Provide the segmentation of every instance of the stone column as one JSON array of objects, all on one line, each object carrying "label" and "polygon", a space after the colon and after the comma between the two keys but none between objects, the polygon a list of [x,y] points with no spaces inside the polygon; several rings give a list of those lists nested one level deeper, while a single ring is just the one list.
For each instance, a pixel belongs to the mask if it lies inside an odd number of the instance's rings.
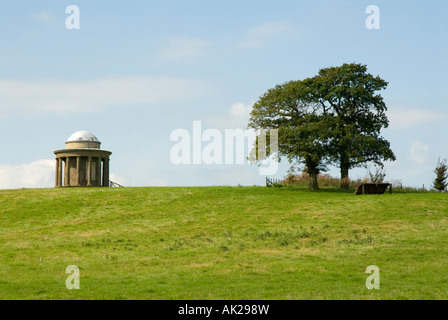
[{"label": "stone column", "polygon": [[109,157],[105,157],[104,159],[103,170],[103,186],[105,187],[109,187]]},{"label": "stone column", "polygon": [[66,157],[65,164],[65,181],[64,185],[66,186],[70,186],[70,157]]},{"label": "stone column", "polygon": [[100,187],[102,183],[101,166],[101,157],[99,157],[98,156],[96,166],[97,164],[96,171],[96,186]]},{"label": "stone column", "polygon": [[77,156],[76,174],[76,182],[77,186],[80,186],[80,156]]},{"label": "stone column", "polygon": [[71,186],[70,168],[71,157],[67,157],[67,173],[68,177],[67,184],[69,186]]},{"label": "stone column", "polygon": [[63,182],[62,181],[62,173],[63,175],[62,168],[62,158],[59,157],[58,160],[58,186],[61,187],[62,187]]},{"label": "stone column", "polygon": [[87,186],[91,186],[91,158],[89,155],[87,163]]},{"label": "stone column", "polygon": [[58,187],[59,179],[58,174],[59,176],[59,160],[60,159],[56,158],[56,164],[55,179],[55,187]]}]

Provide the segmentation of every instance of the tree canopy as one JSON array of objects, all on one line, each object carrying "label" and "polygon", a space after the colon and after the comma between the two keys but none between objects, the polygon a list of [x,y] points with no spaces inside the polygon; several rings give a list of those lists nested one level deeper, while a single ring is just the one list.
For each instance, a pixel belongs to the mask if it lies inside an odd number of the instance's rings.
[{"label": "tree canopy", "polygon": [[387,109],[382,97],[376,92],[387,88],[387,82],[368,73],[365,65],[352,63],[336,67],[321,69],[316,76],[299,81],[290,81],[270,89],[254,104],[248,126],[255,129],[279,129],[279,143],[278,154],[286,157],[291,161],[295,160],[304,164],[311,178],[310,189],[317,189],[317,174],[328,164],[336,164],[341,169],[341,188],[348,188],[348,175],[349,169],[371,162],[381,166],[384,160],[395,160],[395,156],[390,148],[389,142],[380,135],[380,129],[388,127],[388,120],[385,113]]},{"label": "tree canopy", "polygon": [[309,95],[309,88],[301,81],[290,81],[267,91],[255,104],[252,111],[249,126],[255,129],[278,129],[278,154],[285,156],[291,161],[298,161],[304,163],[311,178],[310,183],[310,189],[317,189],[317,175],[322,168],[322,164],[328,152],[328,138],[326,134],[324,122],[326,119],[319,113],[319,109],[317,105],[307,98]]}]

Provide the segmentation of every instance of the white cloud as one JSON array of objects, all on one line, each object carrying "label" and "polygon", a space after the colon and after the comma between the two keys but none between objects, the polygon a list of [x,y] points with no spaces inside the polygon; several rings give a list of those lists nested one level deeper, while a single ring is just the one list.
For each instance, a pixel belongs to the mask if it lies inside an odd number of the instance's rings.
[{"label": "white cloud", "polygon": [[421,125],[430,125],[436,123],[444,122],[448,122],[448,114],[446,113],[437,111],[420,109],[407,109],[398,107],[391,110],[389,109],[387,113],[390,125],[391,128],[402,129],[412,128]]},{"label": "white cloud", "polygon": [[166,101],[182,101],[189,98],[195,98],[208,94],[211,90],[210,86],[205,84],[198,80],[192,79],[168,77],[134,76],[121,76],[79,81],[45,80],[33,81],[0,80],[0,117],[12,114],[35,114],[43,112],[56,113],[71,113],[97,111],[107,107],[122,106],[129,107],[135,105],[148,105]]},{"label": "white cloud", "polygon": [[275,22],[269,22],[263,23],[253,27],[249,28],[248,33],[255,36],[267,37],[271,37],[276,36],[279,34],[287,32],[292,29],[292,28],[291,24],[283,22],[277,22],[273,21]]},{"label": "white cloud", "polygon": [[295,27],[291,23],[272,21],[271,22],[267,22],[251,27],[247,30],[243,39],[239,42],[239,46],[244,48],[253,49],[257,49],[261,48],[271,41],[275,39],[282,38],[295,38],[301,35],[301,32]]},{"label": "white cloud", "polygon": [[209,42],[205,39],[185,37],[175,37],[170,39],[165,43],[163,48],[156,54],[156,63],[177,62],[185,62],[190,61],[195,58],[204,57],[205,55],[205,49],[209,46]]},{"label": "white cloud", "polygon": [[33,18],[38,21],[46,24],[50,24],[56,21],[56,19],[53,15],[48,12],[44,11],[41,11],[32,15]]},{"label": "white cloud", "polygon": [[233,119],[234,122],[239,126],[241,126],[246,127],[250,116],[250,113],[252,109],[252,104],[248,105],[246,105],[240,102],[231,105],[230,109],[229,114]]},{"label": "white cloud", "polygon": [[425,164],[426,160],[427,160],[429,148],[428,146],[421,143],[420,141],[416,140],[411,140],[410,143],[411,143],[410,152],[411,156],[411,160],[417,164],[421,165]]},{"label": "white cloud", "polygon": [[55,182],[54,183],[55,160],[44,159],[38,160],[28,164],[16,165],[0,165],[0,189],[29,188],[44,188],[53,187]]},{"label": "white cloud", "polygon": [[236,102],[230,106],[226,115],[215,115],[207,117],[205,120],[206,123],[211,126],[218,129],[235,129],[237,128],[246,129],[252,108],[253,104],[245,104],[241,102]]}]

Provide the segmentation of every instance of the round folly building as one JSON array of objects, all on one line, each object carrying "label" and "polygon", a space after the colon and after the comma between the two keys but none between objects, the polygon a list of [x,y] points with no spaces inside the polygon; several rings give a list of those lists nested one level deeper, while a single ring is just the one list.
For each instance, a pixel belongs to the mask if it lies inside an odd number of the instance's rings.
[{"label": "round folly building", "polygon": [[66,147],[65,149],[54,151],[56,158],[56,175],[55,187],[76,186],[103,187],[109,187],[109,158],[112,152],[100,149],[101,142],[91,133],[87,131],[78,131],[71,135],[65,143]]}]

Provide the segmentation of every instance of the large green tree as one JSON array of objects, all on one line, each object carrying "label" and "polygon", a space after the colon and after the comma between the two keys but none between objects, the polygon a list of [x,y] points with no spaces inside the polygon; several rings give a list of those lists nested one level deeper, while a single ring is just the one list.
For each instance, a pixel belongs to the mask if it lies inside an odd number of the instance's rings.
[{"label": "large green tree", "polygon": [[331,132],[332,138],[329,155],[334,163],[339,164],[341,176],[341,188],[348,189],[348,181],[349,169],[364,165],[368,162],[373,162],[382,167],[384,160],[395,160],[395,156],[390,147],[390,143],[380,135],[381,129],[388,127],[388,120],[386,114],[387,108],[382,96],[376,92],[386,88],[388,83],[378,76],[375,77],[367,72],[367,66],[353,63],[335,67],[321,69],[318,75],[305,81],[311,90],[312,101],[319,103],[325,116],[332,119],[332,126],[328,128]]},{"label": "large green tree", "polygon": [[[325,128],[325,123],[326,119],[320,113],[318,105],[309,99],[309,90],[302,81],[291,81],[268,90],[254,105],[251,114],[250,121],[248,127],[258,130],[278,129],[278,156],[285,156],[291,161],[302,162],[310,176],[310,189],[314,190],[318,189],[318,183],[317,176],[323,168],[324,161],[328,152],[327,148],[329,137]],[[270,144],[266,144],[266,149],[268,149]],[[264,153],[268,155],[269,151]],[[255,150],[259,147],[256,145]]]},{"label": "large green tree", "polygon": [[336,67],[321,69],[317,76],[300,81],[290,81],[269,90],[254,104],[249,123],[249,127],[256,129],[279,129],[279,147],[278,152],[280,156],[287,156],[290,161],[295,160],[303,163],[311,177],[310,189],[318,189],[317,176],[325,163],[334,163],[340,167],[341,173],[341,188],[348,189],[348,179],[349,169],[372,162],[382,166],[383,160],[396,160],[387,140],[380,136],[381,129],[388,127],[388,120],[385,113],[387,109],[382,97],[376,92],[386,88],[387,82],[368,73],[365,65],[351,63]]}]

